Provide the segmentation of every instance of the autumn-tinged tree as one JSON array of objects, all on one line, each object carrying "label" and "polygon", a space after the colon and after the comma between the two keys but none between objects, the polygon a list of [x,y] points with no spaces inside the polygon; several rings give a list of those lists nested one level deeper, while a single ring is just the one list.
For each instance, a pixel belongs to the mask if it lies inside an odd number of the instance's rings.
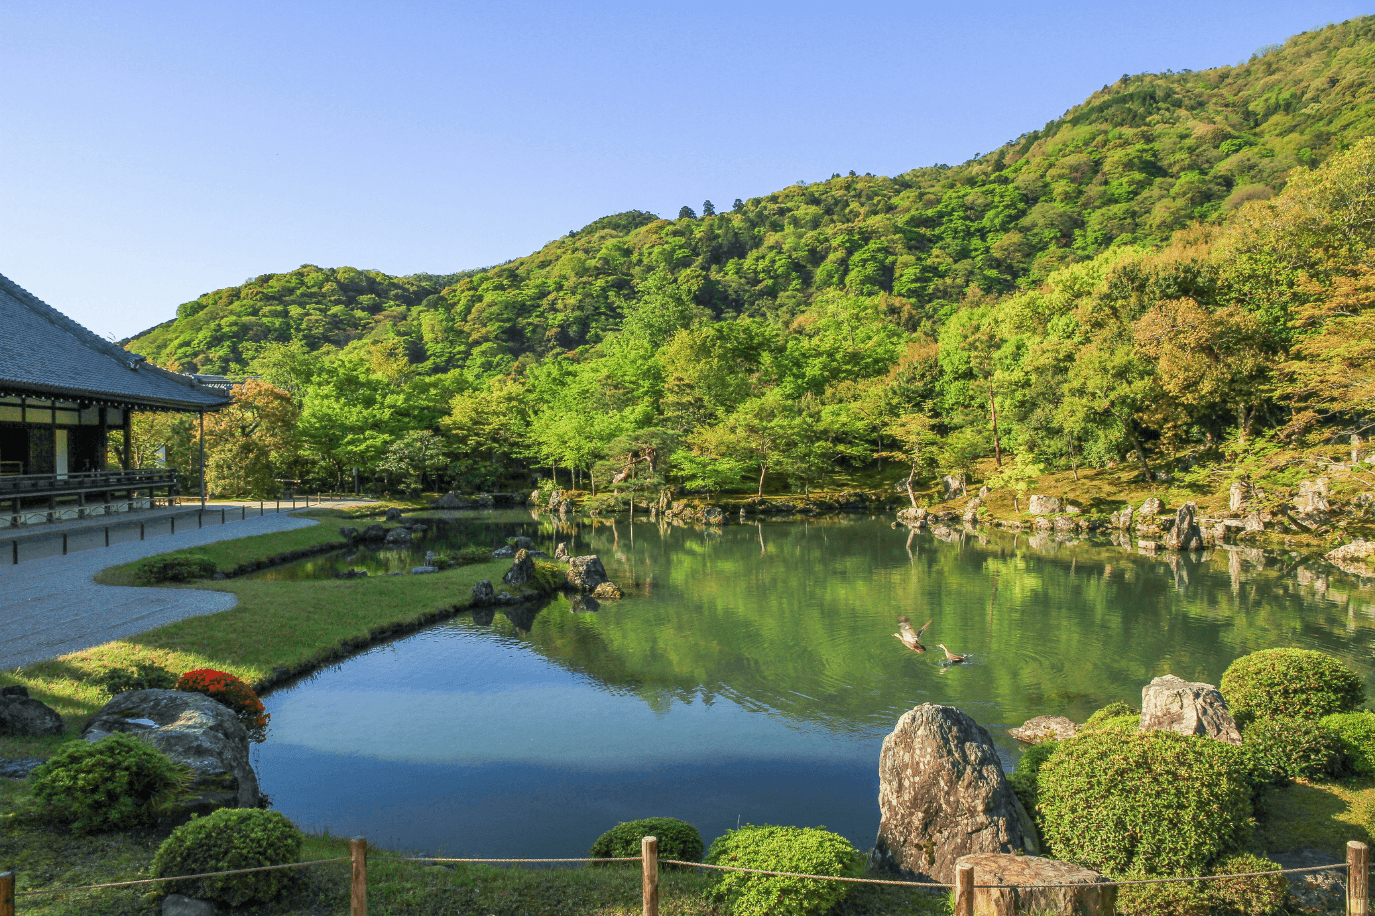
[{"label": "autumn-tinged tree", "polygon": [[206,416],[206,487],[209,494],[220,496],[266,498],[281,490],[275,479],[294,473],[298,450],[295,434],[299,411],[288,392],[256,380],[250,380],[235,390],[232,403],[224,409]]}]

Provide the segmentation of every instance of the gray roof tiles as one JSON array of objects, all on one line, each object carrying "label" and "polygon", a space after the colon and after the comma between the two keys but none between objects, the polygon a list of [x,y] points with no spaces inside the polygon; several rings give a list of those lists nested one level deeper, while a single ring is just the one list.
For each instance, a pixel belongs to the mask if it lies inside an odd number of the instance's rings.
[{"label": "gray roof tiles", "polygon": [[0,274],[0,390],[11,390],[71,399],[86,397],[143,407],[193,411],[222,407],[229,402],[222,392],[200,387],[194,378],[152,366],[117,345],[104,340]]}]

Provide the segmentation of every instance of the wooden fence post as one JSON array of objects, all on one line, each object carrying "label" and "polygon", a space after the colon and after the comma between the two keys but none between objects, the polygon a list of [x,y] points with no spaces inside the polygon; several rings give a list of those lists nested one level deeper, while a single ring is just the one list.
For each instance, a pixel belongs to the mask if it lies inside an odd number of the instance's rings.
[{"label": "wooden fence post", "polygon": [[1348,878],[1347,883],[1347,916],[1365,916],[1368,912],[1369,874],[1369,852],[1367,844],[1357,841],[1348,841],[1347,848]]},{"label": "wooden fence post", "polygon": [[642,897],[643,903],[642,916],[658,916],[658,841],[656,837],[648,836],[642,838]]},{"label": "wooden fence post", "polygon": [[0,916],[15,916],[14,890],[15,880],[13,872],[0,873]]},{"label": "wooden fence post", "polygon": [[955,886],[955,916],[973,916],[974,904],[974,867],[970,865],[957,866]]},{"label": "wooden fence post", "polygon": [[365,838],[360,836],[352,839],[350,844],[351,860],[351,916],[367,916],[366,857],[367,844]]}]

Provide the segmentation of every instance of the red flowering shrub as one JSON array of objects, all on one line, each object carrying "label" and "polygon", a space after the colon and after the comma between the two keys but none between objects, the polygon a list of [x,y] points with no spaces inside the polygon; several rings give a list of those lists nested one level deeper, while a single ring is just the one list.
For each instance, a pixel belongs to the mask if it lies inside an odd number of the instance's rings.
[{"label": "red flowering shrub", "polygon": [[198,692],[215,700],[234,712],[248,729],[264,728],[269,717],[256,693],[245,683],[231,674],[211,669],[197,669],[184,674],[178,679],[175,689],[188,692]]}]

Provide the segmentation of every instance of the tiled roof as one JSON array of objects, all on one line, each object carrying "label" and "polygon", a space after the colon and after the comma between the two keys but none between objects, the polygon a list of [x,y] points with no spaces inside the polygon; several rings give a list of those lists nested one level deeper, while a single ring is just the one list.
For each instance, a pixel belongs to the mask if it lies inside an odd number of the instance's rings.
[{"label": "tiled roof", "polygon": [[102,339],[0,274],[0,392],[37,394],[69,399],[88,398],[151,408],[193,411],[219,408],[229,402],[222,392],[203,387],[193,377],[157,368],[113,343]]}]

